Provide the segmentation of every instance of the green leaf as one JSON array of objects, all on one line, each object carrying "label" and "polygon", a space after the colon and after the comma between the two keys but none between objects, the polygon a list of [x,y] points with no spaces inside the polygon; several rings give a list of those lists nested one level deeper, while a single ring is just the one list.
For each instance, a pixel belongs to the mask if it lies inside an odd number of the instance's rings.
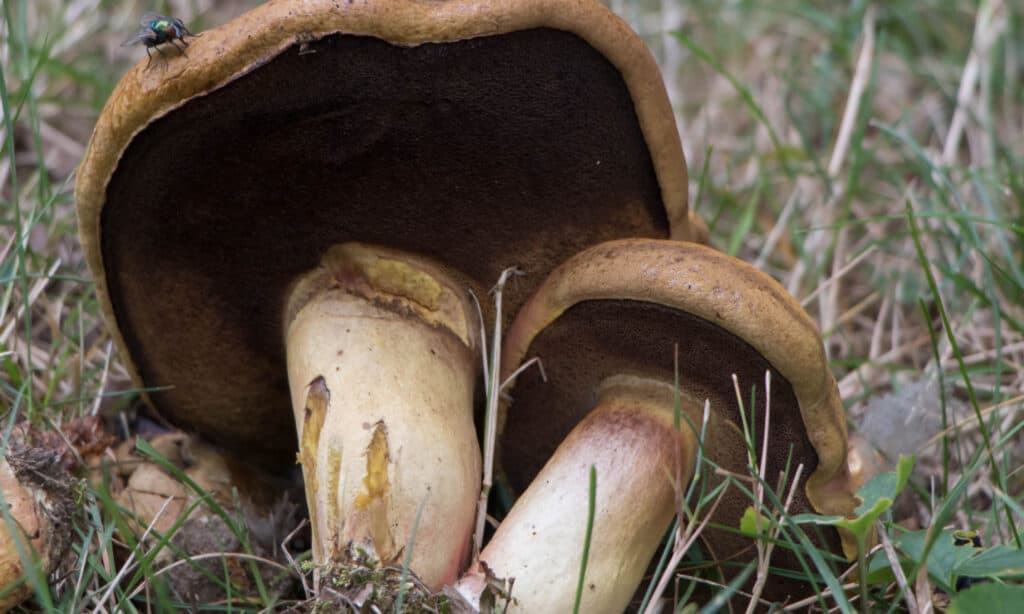
[{"label": "green leaf", "polygon": [[949,614],[989,614],[1020,611],[1021,606],[1024,602],[1024,586],[995,583],[981,583],[957,594],[950,603]]},{"label": "green leaf", "polygon": [[[973,548],[957,547],[954,543],[952,530],[943,530],[937,538],[928,555],[926,563],[929,575],[939,586],[942,590],[952,593],[955,589],[954,570],[965,560],[971,557],[974,553]],[[896,540],[895,545],[910,561],[915,563],[920,561],[928,538],[928,530],[905,533]]]},{"label": "green leaf", "polygon": [[[893,571],[891,563],[883,550],[877,550],[867,559],[867,566],[866,583],[871,586],[887,584],[895,581],[895,575]],[[903,558],[898,557],[901,567],[906,571],[908,566],[906,562]]]},{"label": "green leaf", "polygon": [[[740,522],[740,530],[745,533],[751,535],[761,535],[766,534],[768,530],[772,525],[771,521],[766,517],[757,513],[752,506],[748,506],[743,515]],[[760,515],[760,521],[757,520]]]},{"label": "green leaf", "polygon": [[793,521],[799,524],[813,524],[835,526],[847,529],[856,535],[860,540],[864,540],[879,517],[890,509],[896,497],[907,484],[914,464],[914,458],[900,455],[896,471],[883,473],[875,477],[858,490],[857,495],[861,502],[855,511],[857,518],[849,519],[837,516],[821,516],[813,514],[802,514],[792,517]]},{"label": "green leaf", "polygon": [[991,577],[1017,576],[1024,575],[1024,551],[1008,545],[999,545],[980,551],[975,551],[971,548],[966,550],[977,552],[975,556],[961,562],[955,567],[954,571],[958,576]]},{"label": "green leaf", "polygon": [[[937,537],[928,555],[926,565],[930,578],[943,590],[950,593],[955,592],[955,582],[958,577],[997,577],[1024,576],[1024,552],[1010,545],[993,547],[985,550],[955,544],[954,535],[957,531],[943,530]],[[899,554],[900,563],[907,575],[921,559],[928,537],[928,530],[904,533],[893,542]],[[878,551],[869,559],[867,576],[868,584],[878,584],[892,581],[893,577],[890,563],[884,552]]]},{"label": "green leaf", "polygon": [[896,471],[882,473],[871,480],[858,490],[857,495],[863,502],[855,511],[859,517],[877,510],[879,501],[888,500],[890,504],[903,489],[909,479],[916,458],[901,455],[897,464]]}]

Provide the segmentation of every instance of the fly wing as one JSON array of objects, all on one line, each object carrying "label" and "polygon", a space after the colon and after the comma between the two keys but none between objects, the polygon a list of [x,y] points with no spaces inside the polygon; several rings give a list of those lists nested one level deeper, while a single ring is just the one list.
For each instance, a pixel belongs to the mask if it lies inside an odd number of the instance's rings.
[{"label": "fly wing", "polygon": [[156,39],[157,35],[153,30],[147,29],[141,29],[136,35],[122,43],[121,46],[128,46],[147,41],[147,40],[151,41]]},{"label": "fly wing", "polygon": [[186,34],[193,37],[198,36],[191,32],[180,18],[175,18],[173,21],[174,26],[176,27],[178,31],[179,37],[183,39],[184,35]]},{"label": "fly wing", "polygon": [[173,21],[169,18],[154,12],[146,12],[140,19],[140,26],[149,26],[155,21],[159,21],[163,20],[168,21]]}]

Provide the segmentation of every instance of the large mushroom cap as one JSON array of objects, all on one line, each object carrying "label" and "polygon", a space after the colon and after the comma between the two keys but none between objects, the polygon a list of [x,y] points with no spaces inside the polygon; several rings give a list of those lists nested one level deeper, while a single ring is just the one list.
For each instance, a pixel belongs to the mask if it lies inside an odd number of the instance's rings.
[{"label": "large mushroom cap", "polygon": [[[696,238],[687,218],[685,165],[672,115],[655,63],[636,35],[600,4],[587,0],[384,0],[357,2],[277,0],[190,41],[187,58],[170,52],[147,69],[143,60],[120,82],[98,121],[75,186],[81,238],[103,310],[129,368],[155,408],[176,423],[232,447],[273,454],[294,450],[288,389],[282,328],[285,294],[298,275],[315,268],[329,246],[349,241],[376,243],[424,255],[461,272],[477,293],[486,289],[506,266],[519,265],[538,281],[556,263],[595,242],[622,236]],[[534,285],[525,281],[506,295],[512,313]]]},{"label": "large mushroom cap", "polygon": [[[789,512],[816,511],[828,514],[851,515],[856,505],[855,486],[846,463],[847,442],[844,412],[816,325],[778,283],[752,266],[698,244],[638,239],[609,242],[586,250],[555,270],[522,308],[507,335],[501,364],[507,377],[528,355],[542,358],[547,381],[531,370],[518,377],[502,435],[502,466],[514,488],[525,488],[559,443],[595,405],[602,383],[619,376],[674,383],[674,354],[678,346],[679,393],[691,401],[682,404],[699,410],[689,418],[699,426],[704,399],[710,400],[711,417],[704,445],[705,457],[718,466],[740,475],[748,475],[748,454],[732,376],[736,374],[759,454],[767,456],[765,480],[774,487],[783,472],[791,478],[801,463],[804,470]],[[713,524],[703,534],[712,556],[721,561],[753,559],[753,542],[736,533],[742,513],[753,502],[733,487],[718,507]],[[766,449],[761,445],[765,418],[765,371],[771,371],[770,433]],[[777,550],[772,564],[793,568],[797,565],[791,553]],[[823,544],[837,551],[840,545],[839,536],[829,528]],[[792,586],[774,581],[768,593],[783,596]]]}]

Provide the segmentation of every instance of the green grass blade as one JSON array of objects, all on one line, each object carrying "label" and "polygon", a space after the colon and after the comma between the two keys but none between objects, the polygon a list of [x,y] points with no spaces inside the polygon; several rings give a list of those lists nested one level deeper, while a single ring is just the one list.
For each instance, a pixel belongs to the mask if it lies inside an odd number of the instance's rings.
[{"label": "green grass blade", "polygon": [[[995,456],[988,427],[984,419],[961,351],[949,319],[936,281],[931,272],[930,262],[924,251],[919,230],[917,226],[912,205],[908,199],[906,205],[907,219],[920,264],[934,298],[948,340],[951,346],[965,384],[972,408],[976,417],[989,463],[1000,490],[1006,493],[1005,472],[1000,472]],[[1014,529],[1015,525],[1012,513],[1009,507],[1004,506],[1009,529],[1018,548],[1022,546],[1020,535]]]},{"label": "green grass blade", "polygon": [[582,556],[580,567],[579,576],[574,603],[573,614],[579,614],[582,598],[586,572],[589,557],[596,506],[597,473],[595,465],[591,465],[589,476],[589,498],[587,523]]},{"label": "green grass blade", "polygon": [[789,164],[787,151],[764,111],[755,99],[749,87],[745,85],[743,81],[730,72],[720,61],[709,53],[691,38],[682,32],[674,32],[673,36],[689,49],[693,54],[712,67],[717,72],[727,79],[740,95],[746,106],[754,116],[766,129],[785,174],[791,178],[795,177],[795,173]]},{"label": "green grass blade", "polygon": [[395,612],[403,612],[402,608],[406,592],[407,592],[406,584],[408,580],[409,570],[418,527],[421,519],[421,516],[426,500],[425,496],[418,506],[403,560],[398,592],[395,603]]}]

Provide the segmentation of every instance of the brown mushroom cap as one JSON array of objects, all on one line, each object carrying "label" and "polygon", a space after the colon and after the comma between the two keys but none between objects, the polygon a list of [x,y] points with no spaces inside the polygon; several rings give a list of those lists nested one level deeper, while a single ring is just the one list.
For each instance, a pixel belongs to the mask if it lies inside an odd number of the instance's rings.
[{"label": "brown mushroom cap", "polygon": [[[505,266],[518,265],[539,281],[552,266],[590,244],[621,236],[696,238],[687,217],[685,165],[672,114],[656,65],[638,37],[599,3],[588,0],[481,0],[344,2],[277,0],[190,41],[189,54],[137,65],[116,88],[98,121],[75,186],[81,239],[107,322],[137,384],[152,389],[147,399],[163,415],[222,444],[276,456],[294,449],[287,383],[282,328],[284,300],[294,279],[317,266],[326,248],[356,239],[422,254],[465,274],[476,292],[487,290]],[[533,284],[526,281],[505,294],[512,313]]]},{"label": "brown mushroom cap", "polygon": [[[703,449],[709,460],[726,469],[747,476],[747,455],[732,374],[738,377],[747,412],[756,412],[754,438],[761,449],[765,402],[765,371],[771,370],[770,428],[765,479],[774,486],[783,471],[792,476],[797,465],[804,464],[803,485],[797,490],[790,513],[814,510],[828,514],[851,515],[855,507],[854,488],[846,462],[846,430],[843,410],[816,325],[776,281],[748,264],[700,245],[641,239],[609,242],[584,251],[554,271],[522,308],[507,335],[501,363],[506,376],[529,355],[541,357],[548,379],[547,384],[532,370],[518,377],[502,435],[501,463],[514,489],[524,489],[562,439],[593,407],[601,382],[619,374],[673,382],[675,345],[679,353],[679,389],[689,396],[708,400],[713,414]],[[709,528],[703,535],[714,559],[753,558],[752,541],[726,530]],[[735,529],[751,500],[736,489],[717,509],[714,523]],[[791,568],[797,564],[791,554],[777,549],[772,563]],[[837,551],[840,537],[829,529],[823,544]],[[772,590],[787,591],[786,582],[773,582]]]}]

